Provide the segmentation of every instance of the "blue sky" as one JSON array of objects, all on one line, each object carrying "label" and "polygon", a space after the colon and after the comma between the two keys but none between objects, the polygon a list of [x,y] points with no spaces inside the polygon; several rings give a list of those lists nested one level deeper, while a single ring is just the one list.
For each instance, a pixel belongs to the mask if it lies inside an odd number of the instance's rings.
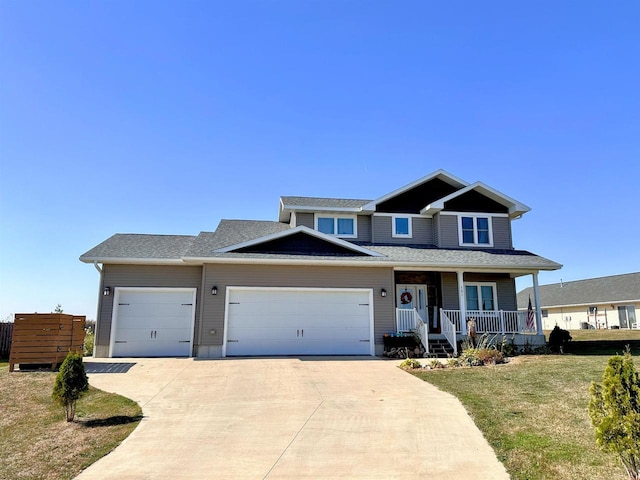
[{"label": "blue sky", "polygon": [[640,34],[640,2],[386,1],[157,1],[61,2],[4,0],[0,6],[0,320],[15,312],[49,312],[59,303],[68,312],[95,318],[99,277],[93,266],[80,263],[77,257],[114,233],[194,234],[215,229],[220,218],[276,219],[279,195],[294,195],[375,198],[440,168],[471,182],[480,180],[532,207],[532,211],[513,224],[515,245],[565,264],[562,270],[539,275],[542,283],[640,271]]}]

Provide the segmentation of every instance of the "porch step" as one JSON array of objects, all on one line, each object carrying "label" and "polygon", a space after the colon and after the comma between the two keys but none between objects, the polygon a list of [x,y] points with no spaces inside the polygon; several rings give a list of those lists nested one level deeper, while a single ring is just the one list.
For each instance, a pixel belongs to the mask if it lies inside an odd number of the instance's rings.
[{"label": "porch step", "polygon": [[454,352],[453,348],[446,339],[432,339],[430,337],[428,341],[429,345],[429,356],[437,358],[448,358],[453,356]]}]

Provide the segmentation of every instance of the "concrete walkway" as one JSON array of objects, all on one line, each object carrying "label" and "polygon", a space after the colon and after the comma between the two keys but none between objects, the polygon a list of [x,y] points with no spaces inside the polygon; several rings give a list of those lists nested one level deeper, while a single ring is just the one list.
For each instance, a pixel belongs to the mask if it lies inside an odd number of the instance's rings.
[{"label": "concrete walkway", "polygon": [[[508,479],[508,474],[457,399],[396,368],[399,362],[366,358],[317,358],[230,359],[216,360],[173,359],[118,359],[123,363],[136,363],[125,373],[94,373],[89,375],[91,384],[103,390],[116,392],[140,402],[145,417],[138,428],[116,450],[87,469],[78,478],[82,480],[105,479],[354,479]],[[88,360],[107,363],[114,360]]]}]

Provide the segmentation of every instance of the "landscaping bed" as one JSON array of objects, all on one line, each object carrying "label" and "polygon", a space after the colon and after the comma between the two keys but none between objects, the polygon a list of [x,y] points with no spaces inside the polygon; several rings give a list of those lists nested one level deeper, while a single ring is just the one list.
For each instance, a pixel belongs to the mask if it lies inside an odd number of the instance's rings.
[{"label": "landscaping bed", "polygon": [[15,479],[69,479],[75,477],[85,468],[112,450],[124,440],[138,424],[142,417],[141,409],[135,402],[115,394],[108,393],[92,388],[78,403],[76,422],[66,422],[64,410],[53,402],[51,397],[55,376],[53,372],[8,372],[8,365],[0,361],[0,403],[3,407],[3,413],[0,419],[0,450],[2,454],[0,465],[0,478]]}]

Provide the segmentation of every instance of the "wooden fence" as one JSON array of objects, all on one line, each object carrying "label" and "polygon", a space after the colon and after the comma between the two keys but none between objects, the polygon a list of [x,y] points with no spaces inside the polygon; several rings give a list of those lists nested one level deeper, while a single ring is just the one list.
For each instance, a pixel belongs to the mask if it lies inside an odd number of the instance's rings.
[{"label": "wooden fence", "polygon": [[14,324],[9,361],[9,369],[12,373],[15,364],[49,364],[53,370],[62,362],[70,351],[83,352],[85,317],[53,313],[51,314],[16,314]]},{"label": "wooden fence", "polygon": [[13,323],[8,323],[2,322],[0,325],[0,358],[7,359],[9,356],[11,345],[11,341],[13,329]]}]

